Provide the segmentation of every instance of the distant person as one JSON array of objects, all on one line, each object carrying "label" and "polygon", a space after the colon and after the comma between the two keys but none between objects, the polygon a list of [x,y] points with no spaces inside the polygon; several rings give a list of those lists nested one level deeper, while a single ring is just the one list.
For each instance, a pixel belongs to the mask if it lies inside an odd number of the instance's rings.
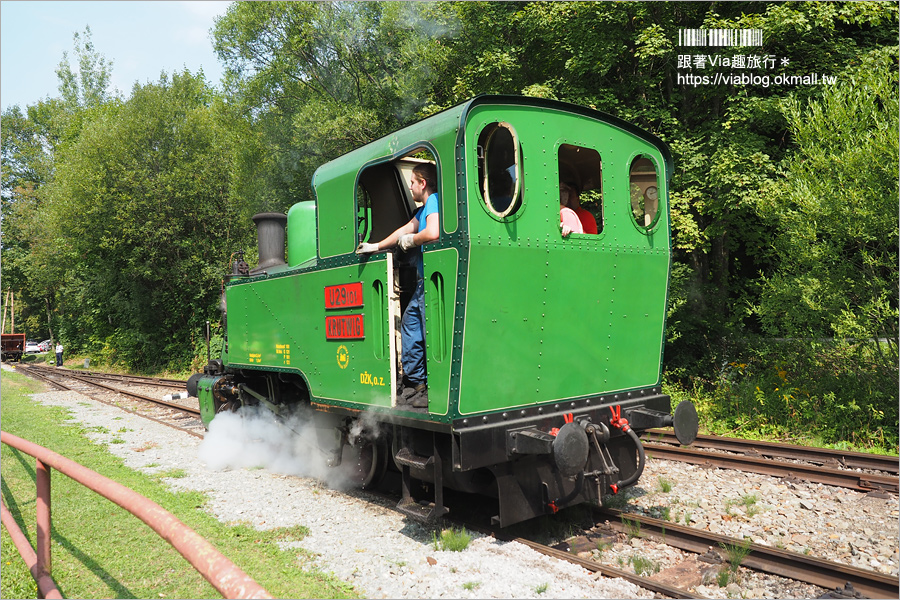
[{"label": "distant person", "polygon": [[63,364],[63,352],[64,348],[62,344],[58,343],[55,349],[56,359],[56,366],[60,368]]},{"label": "distant person", "polygon": [[563,182],[560,182],[560,224],[562,237],[567,237],[572,233],[585,233],[581,222],[577,215],[569,206],[571,196],[574,192],[574,188]]}]

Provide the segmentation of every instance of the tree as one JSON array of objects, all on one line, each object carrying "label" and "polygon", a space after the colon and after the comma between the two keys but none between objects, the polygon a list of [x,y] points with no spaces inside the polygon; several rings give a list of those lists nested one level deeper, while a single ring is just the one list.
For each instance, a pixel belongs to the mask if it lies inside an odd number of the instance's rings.
[{"label": "tree", "polygon": [[840,84],[829,87],[819,100],[803,103],[795,99],[785,101],[784,110],[798,149],[787,165],[785,178],[775,189],[776,194],[759,205],[776,232],[774,246],[779,265],[771,276],[765,278],[758,312],[771,335],[840,338],[871,344],[874,354],[883,356],[885,363],[896,367],[898,327],[898,229],[897,208],[900,147],[898,143],[898,55],[896,47],[871,51],[856,65],[839,75]]},{"label": "tree", "polygon": [[[777,75],[835,74],[875,47],[896,46],[897,5],[893,3],[840,3],[680,2],[674,3],[496,2],[444,4],[455,17],[455,34],[447,43],[446,71],[436,78],[432,102],[445,107],[482,92],[524,94],[558,99],[603,110],[654,132],[671,146],[676,169],[670,191],[675,257],[666,356],[667,368],[711,375],[734,353],[733,341],[762,331],[758,315],[752,308],[759,297],[759,273],[770,273],[776,259],[768,242],[769,223],[757,208],[778,179],[779,164],[792,150],[790,131],[780,105],[790,94],[802,103],[821,94],[821,86],[690,84],[683,75]],[[679,31],[686,28],[757,29],[763,32],[762,47],[678,47]],[[751,71],[713,64],[710,58],[730,60],[734,56],[769,56],[774,62]],[[678,64],[685,54],[692,59],[687,66]],[[694,64],[695,54],[705,60]]]},{"label": "tree", "polygon": [[200,331],[203,321],[215,316],[221,274],[226,270],[230,252],[243,246],[250,226],[236,217],[238,210],[229,200],[229,140],[213,108],[215,97],[201,76],[185,72],[163,77],[155,84],[136,85],[128,101],[108,103],[85,124],[78,139],[57,163],[57,175],[46,191],[48,201],[42,217],[50,223],[61,245],[50,252],[67,266],[63,332],[73,345],[105,354],[136,370],[182,365],[192,356],[191,333]]},{"label": "tree", "polygon": [[56,73],[60,82],[59,87],[62,101],[70,108],[91,108],[99,106],[110,99],[109,86],[113,62],[108,60],[94,49],[90,27],[87,26],[82,34],[75,32],[72,37],[78,64],[78,73],[73,71],[68,59],[68,54],[64,52],[63,57],[57,68]]},{"label": "tree", "polygon": [[2,114],[2,195],[4,287],[21,293],[19,305],[24,316],[26,331],[34,337],[53,333],[55,311],[59,301],[58,294],[63,288],[64,264],[47,255],[47,248],[59,245],[48,225],[40,216],[45,200],[43,186],[53,180],[58,157],[78,138],[82,121],[109,101],[108,85],[112,64],[95,51],[91,39],[90,29],[86,28],[84,34],[74,33],[75,55],[80,67],[77,76],[72,70],[65,52],[57,70],[61,98],[45,100],[27,108],[24,114],[17,105]]},{"label": "tree", "polygon": [[324,162],[394,130],[421,115],[426,106],[434,71],[427,63],[428,57],[439,57],[435,49],[440,45],[439,22],[431,17],[432,6],[415,3],[323,3],[267,2],[231,4],[226,15],[217,20],[214,32],[216,51],[226,65],[234,119],[241,121],[233,126],[243,131],[247,144],[241,148],[236,167],[241,176],[235,181],[235,193],[248,198],[255,195],[260,209],[285,210],[295,201],[312,198],[309,184],[313,171]]}]

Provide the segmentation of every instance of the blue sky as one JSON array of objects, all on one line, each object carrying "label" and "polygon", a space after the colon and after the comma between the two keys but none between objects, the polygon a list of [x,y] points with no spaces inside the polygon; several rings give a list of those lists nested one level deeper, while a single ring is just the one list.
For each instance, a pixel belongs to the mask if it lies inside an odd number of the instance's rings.
[{"label": "blue sky", "polygon": [[208,82],[218,86],[223,70],[213,50],[209,32],[216,17],[225,13],[230,2],[195,1],[35,1],[1,0],[0,5],[0,104],[4,111],[14,103],[23,108],[45,98],[58,96],[58,82],[55,71],[66,51],[75,70],[73,35],[90,25],[94,49],[112,63],[111,87],[128,97],[134,83],[158,80],[161,70],[170,73],[187,68],[193,73],[202,68]]}]

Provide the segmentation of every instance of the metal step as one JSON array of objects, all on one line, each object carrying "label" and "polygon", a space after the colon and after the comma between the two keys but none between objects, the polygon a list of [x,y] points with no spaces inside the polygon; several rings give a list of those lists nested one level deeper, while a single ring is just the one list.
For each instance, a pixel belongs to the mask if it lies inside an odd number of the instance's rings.
[{"label": "metal step", "polygon": [[441,517],[449,511],[444,507],[436,507],[435,503],[431,502],[425,502],[407,501],[401,500],[396,507],[399,512],[415,520],[422,522],[431,522]]},{"label": "metal step", "polygon": [[407,466],[419,470],[424,470],[426,467],[434,462],[434,456],[425,457],[413,454],[409,449],[404,447],[399,450],[395,456],[396,461],[398,464]]}]

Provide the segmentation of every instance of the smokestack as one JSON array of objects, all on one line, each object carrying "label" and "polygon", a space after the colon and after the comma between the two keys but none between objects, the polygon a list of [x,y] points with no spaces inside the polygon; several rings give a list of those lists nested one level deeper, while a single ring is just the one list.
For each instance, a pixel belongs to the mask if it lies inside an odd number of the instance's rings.
[{"label": "smokestack", "polygon": [[252,217],[257,226],[258,236],[258,243],[259,263],[254,272],[258,272],[276,266],[286,264],[285,257],[285,231],[287,216],[283,213],[260,213]]}]

